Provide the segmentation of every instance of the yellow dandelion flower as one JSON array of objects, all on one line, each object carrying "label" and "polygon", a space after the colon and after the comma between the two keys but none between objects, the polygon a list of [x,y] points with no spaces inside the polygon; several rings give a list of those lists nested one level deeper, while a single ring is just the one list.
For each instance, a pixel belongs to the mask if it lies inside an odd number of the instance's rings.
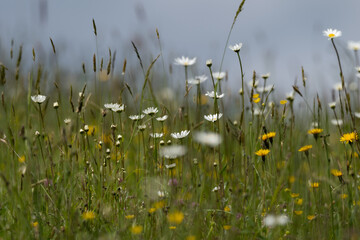
[{"label": "yellow dandelion flower", "polygon": [[299,197],[300,194],[298,193],[292,193],[289,195],[293,198],[295,198]]},{"label": "yellow dandelion flower", "polygon": [[343,199],[346,199],[348,196],[348,194],[342,194],[339,196]]},{"label": "yellow dandelion flower", "polygon": [[230,212],[231,210],[231,208],[227,205],[226,207],[225,205],[224,211],[226,212]]},{"label": "yellow dandelion flower", "polygon": [[259,98],[257,98],[252,101],[255,103],[256,103],[260,102],[261,99]]},{"label": "yellow dandelion flower", "polygon": [[313,128],[315,129],[310,129],[308,132],[308,134],[316,135],[321,133],[322,131],[323,133],[323,129],[317,128]]},{"label": "yellow dandelion flower", "polygon": [[281,105],[285,105],[287,102],[287,100],[281,100],[280,103]]},{"label": "yellow dandelion flower", "polygon": [[94,211],[84,211],[82,215],[83,220],[88,221],[88,220],[92,220],[94,219],[96,215],[95,215]]},{"label": "yellow dandelion flower", "polygon": [[187,237],[186,240],[196,240],[196,237],[193,235],[191,235]]},{"label": "yellow dandelion flower", "polygon": [[292,191],[288,188],[285,188],[284,190],[285,192],[289,192]]},{"label": "yellow dandelion flower", "polygon": [[132,219],[136,216],[132,215],[126,215],[125,218],[128,219]]},{"label": "yellow dandelion flower", "polygon": [[159,202],[155,202],[153,206],[155,209],[158,209],[166,207],[165,206],[165,201],[157,201]]},{"label": "yellow dandelion flower", "polygon": [[342,172],[336,169],[332,169],[331,172],[331,174],[337,177],[341,177],[342,176]]},{"label": "yellow dandelion flower", "polygon": [[271,151],[268,149],[261,149],[256,152],[254,153],[258,156],[262,156],[261,157],[268,155],[268,153]]},{"label": "yellow dandelion flower", "polygon": [[311,221],[317,217],[314,215],[308,215],[307,218],[310,222]]},{"label": "yellow dandelion flower", "polygon": [[184,217],[184,214],[182,212],[178,211],[174,211],[174,212],[168,214],[167,218],[170,223],[173,224],[179,224],[183,221]]},{"label": "yellow dandelion flower", "polygon": [[294,183],[296,179],[295,180],[295,176],[290,176],[288,180],[290,184]]},{"label": "yellow dandelion flower", "polygon": [[303,203],[303,199],[302,198],[298,198],[295,200],[295,204],[300,205],[304,204]]},{"label": "yellow dandelion flower", "polygon": [[155,212],[156,210],[156,208],[152,207],[154,208],[150,208],[148,211],[150,214]]},{"label": "yellow dandelion flower", "polygon": [[299,216],[300,215],[304,214],[303,213],[303,211],[301,210],[295,210],[294,213]]},{"label": "yellow dandelion flower", "polygon": [[39,224],[36,220],[35,222],[32,222],[32,226],[35,228],[37,228]]},{"label": "yellow dandelion flower", "polygon": [[312,184],[311,182],[311,187],[314,188],[318,188],[320,183],[318,182],[313,182]]},{"label": "yellow dandelion flower", "polygon": [[231,229],[231,225],[224,225],[223,228],[225,230],[230,230]]},{"label": "yellow dandelion flower", "polygon": [[261,139],[264,141],[268,139],[270,139],[276,136],[276,132],[269,132],[269,133],[262,135]]},{"label": "yellow dandelion flower", "polygon": [[176,228],[176,226],[169,226],[170,231],[171,230],[175,230]]},{"label": "yellow dandelion flower", "polygon": [[260,95],[258,94],[253,94],[253,99],[259,98]]},{"label": "yellow dandelion flower", "polygon": [[26,159],[24,155],[23,155],[19,157],[18,160],[20,163],[24,163]]},{"label": "yellow dandelion flower", "polygon": [[358,134],[356,132],[353,132],[349,133],[343,134],[341,138],[340,139],[341,142],[351,143],[358,140]]},{"label": "yellow dandelion flower", "polygon": [[297,151],[302,152],[308,152],[312,147],[312,145],[306,145],[302,147]]},{"label": "yellow dandelion flower", "polygon": [[141,234],[141,233],[143,229],[144,228],[140,225],[135,225],[131,226],[130,230],[132,234],[137,235]]}]

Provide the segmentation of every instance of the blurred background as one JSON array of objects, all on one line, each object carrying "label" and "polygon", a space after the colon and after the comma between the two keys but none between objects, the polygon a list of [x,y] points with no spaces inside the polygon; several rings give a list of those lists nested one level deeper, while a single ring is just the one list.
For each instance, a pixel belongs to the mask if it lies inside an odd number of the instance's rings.
[{"label": "blurred background", "polygon": [[[9,61],[9,54],[12,38],[14,42],[14,49],[23,44],[24,60],[31,65],[32,47],[37,52],[37,59],[45,64],[52,64],[54,60],[49,37],[51,37],[56,45],[58,64],[60,68],[75,72],[81,70],[82,61],[91,69],[93,54],[97,52],[100,58],[108,59],[108,48],[116,52],[117,61],[115,71],[121,73],[122,63],[126,57],[128,64],[138,64],[131,42],[135,43],[147,66],[152,59],[160,53],[159,41],[156,36],[156,28],[159,31],[165,70],[169,71],[169,65],[173,64],[174,58],[182,56],[197,57],[197,63],[192,69],[192,75],[209,74],[204,62],[211,58],[214,63],[214,71],[219,70],[220,64],[226,41],[235,13],[241,1],[195,0],[170,1],[166,0],[107,0],[103,1],[91,0],[64,0],[60,1],[38,0],[3,0],[0,10],[0,62]],[[312,90],[322,94],[339,81],[336,56],[330,42],[323,35],[322,31],[328,28],[335,28],[342,31],[343,37],[335,39],[343,62],[346,81],[355,81],[354,54],[347,49],[347,41],[360,41],[359,16],[360,0],[304,0],[300,1],[288,0],[247,0],[239,16],[228,44],[243,43],[241,51],[246,81],[251,79],[253,69],[259,74],[272,73],[268,83],[274,83],[277,91],[289,91],[296,80],[301,85],[301,66],[303,66],[308,77],[308,83]],[[235,54],[227,48],[222,70],[228,72],[228,86],[237,91],[240,87],[239,65]],[[172,68],[182,74],[172,74],[169,81],[183,81],[183,69],[175,66]],[[98,35],[97,44],[93,33],[92,18],[96,21]]]}]

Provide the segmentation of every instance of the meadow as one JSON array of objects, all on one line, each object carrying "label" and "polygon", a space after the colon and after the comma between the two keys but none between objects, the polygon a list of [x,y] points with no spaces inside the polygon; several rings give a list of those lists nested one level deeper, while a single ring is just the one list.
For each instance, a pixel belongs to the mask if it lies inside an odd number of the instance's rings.
[{"label": "meadow", "polygon": [[[235,94],[224,93],[222,89],[228,76],[222,69],[222,59],[214,59],[199,63],[195,57],[180,57],[169,63],[164,61],[158,30],[159,54],[149,59],[143,59],[136,44],[131,43],[137,63],[116,60],[114,52],[110,48],[107,59],[100,58],[95,48],[91,66],[82,64],[82,71],[71,75],[76,80],[64,81],[69,72],[56,66],[50,69],[44,67],[33,48],[32,59],[24,59],[22,47],[13,45],[0,64],[0,90],[1,94],[0,135],[0,239],[283,239],[356,239],[360,237],[359,222],[360,207],[359,158],[360,144],[357,131],[360,115],[360,92],[358,86],[360,67],[354,69],[355,80],[344,75],[336,43],[342,32],[334,29],[324,29],[324,44],[332,44],[334,60],[339,66],[338,85],[332,90],[330,103],[321,96],[309,93],[306,70],[300,67],[302,79],[289,93],[275,93],[276,86],[270,84],[271,74],[247,73],[242,72],[245,60],[241,58],[241,42],[234,45],[228,43],[234,25],[243,7],[244,0],[236,12],[224,50],[228,57],[240,63]],[[360,42],[350,42],[349,47],[354,56],[354,65],[359,67],[358,54]],[[173,74],[178,74],[184,81],[177,87],[166,87]],[[195,65],[203,66],[207,71],[206,75],[196,74]],[[56,43],[50,38],[53,57],[57,59]],[[96,23],[93,19],[94,37],[98,45]],[[30,62],[30,68],[23,67],[25,61]]]}]

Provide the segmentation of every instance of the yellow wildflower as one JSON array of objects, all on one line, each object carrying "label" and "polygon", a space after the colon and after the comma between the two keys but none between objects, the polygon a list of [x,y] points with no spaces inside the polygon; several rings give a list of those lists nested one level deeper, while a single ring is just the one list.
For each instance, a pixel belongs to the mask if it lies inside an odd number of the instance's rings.
[{"label": "yellow wildflower", "polygon": [[269,133],[262,135],[261,139],[264,141],[268,139],[270,139],[276,136],[276,132],[269,132]]},{"label": "yellow wildflower", "polygon": [[348,194],[341,194],[341,198],[344,199],[346,199],[348,196]]},{"label": "yellow wildflower", "polygon": [[94,211],[84,211],[82,215],[82,217],[85,221],[92,220],[95,218],[95,214]]},{"label": "yellow wildflower", "polygon": [[132,215],[126,215],[125,218],[128,219],[132,219],[136,216]]},{"label": "yellow wildflower", "polygon": [[316,218],[316,216],[314,215],[309,215],[308,214],[307,219],[310,221]]},{"label": "yellow wildflower", "polygon": [[312,147],[312,145],[306,145],[302,147],[297,151],[302,152],[308,152]]},{"label": "yellow wildflower", "polygon": [[356,132],[353,132],[349,133],[343,134],[341,138],[340,139],[341,142],[351,143],[358,140],[358,134]]},{"label": "yellow wildflower", "polygon": [[303,211],[301,210],[295,210],[294,213],[299,216],[300,215],[304,214],[303,213]]},{"label": "yellow wildflower", "polygon": [[224,225],[223,228],[225,230],[230,230],[231,229],[231,225]]},{"label": "yellow wildflower", "polygon": [[290,184],[294,183],[296,179],[295,180],[295,176],[290,176],[288,180]]},{"label": "yellow wildflower", "polygon": [[39,223],[36,221],[34,222],[32,222],[32,226],[35,228],[37,228]]},{"label": "yellow wildflower", "polygon": [[314,188],[318,188],[319,186],[319,182],[313,182],[312,184],[311,182],[311,187]]},{"label": "yellow wildflower", "polygon": [[261,149],[256,152],[254,153],[258,156],[261,156],[262,157],[267,155],[270,151],[269,149]]},{"label": "yellow wildflower", "polygon": [[169,226],[170,231],[171,230],[175,230],[176,228],[176,226]]},{"label": "yellow wildflower", "polygon": [[295,198],[299,197],[299,193],[292,193],[289,195],[293,198]]},{"label": "yellow wildflower", "polygon": [[156,210],[156,208],[150,208],[148,211],[150,214],[155,212]]},{"label": "yellow wildflower", "polygon": [[298,198],[295,200],[295,204],[300,205],[304,204],[303,203],[303,199],[302,198]]},{"label": "yellow wildflower", "polygon": [[255,103],[256,103],[260,102],[261,99],[259,98],[257,98],[252,101]]},{"label": "yellow wildflower", "polygon": [[168,214],[167,218],[170,223],[173,224],[179,224],[183,221],[184,217],[184,214],[182,212],[178,211],[174,211],[174,212]]},{"label": "yellow wildflower", "polygon": [[231,210],[231,208],[227,205],[226,207],[225,205],[224,211],[226,212],[230,212]]},{"label": "yellow wildflower", "polygon": [[286,104],[287,102],[287,100],[281,100],[280,103],[282,105]]},{"label": "yellow wildflower", "polygon": [[196,237],[193,235],[191,235],[187,237],[186,240],[196,240]]},{"label": "yellow wildflower", "polygon": [[317,128],[313,128],[315,129],[310,129],[308,132],[308,134],[317,135],[315,134],[319,134],[324,131],[322,130],[324,129]]},{"label": "yellow wildflower", "polygon": [[133,225],[130,229],[131,233],[135,235],[141,234],[141,233],[143,229],[144,228],[140,225]]},{"label": "yellow wildflower", "polygon": [[24,155],[23,155],[19,157],[18,160],[20,163],[24,163],[26,159]]},{"label": "yellow wildflower", "polygon": [[342,172],[336,169],[332,169],[331,172],[331,174],[337,177],[341,177],[342,176]]}]

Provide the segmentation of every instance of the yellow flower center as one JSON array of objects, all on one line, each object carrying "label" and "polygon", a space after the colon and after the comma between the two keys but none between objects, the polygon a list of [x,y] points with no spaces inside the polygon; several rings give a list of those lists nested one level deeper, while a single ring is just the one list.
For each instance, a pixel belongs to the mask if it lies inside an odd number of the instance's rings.
[{"label": "yellow flower center", "polygon": [[335,37],[335,34],[331,33],[327,35],[329,36],[327,37],[331,38]]}]

